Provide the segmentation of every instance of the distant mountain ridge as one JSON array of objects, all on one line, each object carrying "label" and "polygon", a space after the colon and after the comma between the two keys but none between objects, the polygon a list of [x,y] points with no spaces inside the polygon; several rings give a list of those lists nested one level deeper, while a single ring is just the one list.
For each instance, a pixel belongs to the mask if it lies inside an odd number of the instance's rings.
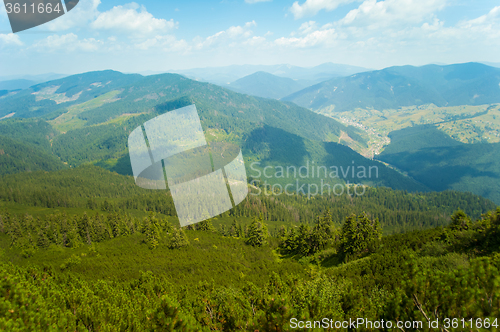
[{"label": "distant mountain ridge", "polygon": [[27,89],[20,91],[9,97],[0,99],[0,118],[11,113],[15,113],[15,117],[28,118],[42,116],[50,113],[56,110],[61,109],[93,99],[98,96],[114,90],[143,78],[140,74],[124,74],[114,71],[108,70],[99,72],[91,72],[70,76],[55,80],[34,85]]},{"label": "distant mountain ridge", "polygon": [[361,72],[368,71],[369,69],[355,66],[330,63],[325,63],[320,65],[312,67],[302,67],[285,64],[271,65],[235,65],[223,67],[219,67],[197,68],[185,70],[172,70],[170,72],[184,75],[189,78],[208,82],[224,86],[239,79],[260,71],[266,72],[276,76],[289,78],[302,81],[305,85],[310,85],[318,83],[334,77],[339,77],[346,76]]},{"label": "distant mountain ridge", "polygon": [[265,98],[278,99],[289,95],[306,87],[308,85],[303,81],[299,81],[288,78],[276,76],[266,72],[260,71],[239,79],[225,86],[227,88],[237,92]]},{"label": "distant mountain ridge", "polygon": [[33,85],[37,84],[38,82],[30,80],[22,79],[14,79],[16,80],[12,80],[0,81],[0,90],[8,90],[12,91],[13,90],[26,89]]},{"label": "distant mountain ridge", "polygon": [[437,65],[428,65],[420,67],[407,66],[391,67],[380,70],[360,73],[345,77],[332,79],[304,89],[283,98],[283,100],[291,101],[301,106],[315,110],[331,107],[336,111],[347,111],[359,108],[365,109],[370,108],[379,110],[386,109],[396,109],[403,106],[434,104],[438,106],[474,105],[500,103],[500,69],[477,63],[465,63],[441,66]]}]

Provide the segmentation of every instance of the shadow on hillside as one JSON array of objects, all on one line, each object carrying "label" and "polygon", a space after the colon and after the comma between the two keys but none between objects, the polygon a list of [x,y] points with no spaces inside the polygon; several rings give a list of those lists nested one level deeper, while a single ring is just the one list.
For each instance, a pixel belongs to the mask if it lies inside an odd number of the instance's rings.
[{"label": "shadow on hillside", "polygon": [[302,166],[307,158],[310,157],[303,138],[280,129],[265,125],[263,127],[255,129],[250,133],[243,146],[243,153],[248,152],[251,154],[260,156],[262,161],[272,161],[273,164],[278,164],[284,167],[291,165]]}]

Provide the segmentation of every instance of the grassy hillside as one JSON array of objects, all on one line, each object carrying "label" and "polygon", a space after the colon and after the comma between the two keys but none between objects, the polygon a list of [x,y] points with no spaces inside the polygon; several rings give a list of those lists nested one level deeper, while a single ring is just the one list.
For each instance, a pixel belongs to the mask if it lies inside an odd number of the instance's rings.
[{"label": "grassy hillside", "polygon": [[304,89],[282,99],[291,101],[301,106],[316,110],[332,107],[339,112],[359,109],[369,109],[384,110],[416,105],[432,104],[440,106],[476,105],[500,103],[500,95],[498,90],[500,81],[500,69],[476,63],[467,63],[444,66],[430,65],[419,67],[407,66],[386,68],[382,70],[361,73],[346,77],[333,79]]},{"label": "grassy hillside", "polygon": [[101,95],[114,90],[121,86],[130,84],[142,78],[141,75],[132,74],[128,75],[109,70],[108,71],[92,72],[71,76],[47,82],[32,86],[13,95],[0,99],[0,118],[11,113],[15,113],[15,117],[27,118],[44,116],[49,113],[77,104],[88,101]]},{"label": "grassy hillside", "polygon": [[[149,119],[168,111],[194,103],[197,107],[208,141],[217,140],[229,141],[242,147],[249,177],[272,185],[277,183],[282,187],[292,182],[293,188],[306,184],[321,185],[321,177],[309,176],[305,179],[296,175],[284,177],[277,176],[275,171],[268,179],[256,175],[252,168],[262,171],[266,166],[287,168],[314,165],[328,168],[335,167],[340,171],[336,177],[326,177],[324,182],[330,185],[346,182],[375,186],[385,186],[400,190],[427,191],[431,187],[421,183],[375,161],[368,160],[337,142],[360,151],[371,148],[366,143],[367,134],[359,129],[347,126],[293,104],[239,94],[211,84],[193,81],[179,75],[168,74],[143,77],[123,75],[115,72],[95,72],[65,78],[59,81],[49,82],[31,88],[46,92],[35,96],[31,90],[23,91],[16,95],[18,101],[34,99],[39,108],[50,99],[57,105],[67,105],[43,116],[48,122],[39,119],[3,120],[0,124],[7,136],[37,144],[73,167],[86,163],[91,163],[130,176],[131,168],[126,144],[128,136],[132,130]],[[355,168],[367,170],[371,168],[377,169],[376,175],[362,178],[351,172]],[[77,95],[77,99],[58,104],[61,100],[56,98],[72,98]],[[76,92],[90,85],[90,91],[80,94]],[[92,97],[88,94],[94,89],[100,93]],[[55,86],[60,86],[50,94],[47,89]],[[112,82],[103,86],[102,81]]]}]

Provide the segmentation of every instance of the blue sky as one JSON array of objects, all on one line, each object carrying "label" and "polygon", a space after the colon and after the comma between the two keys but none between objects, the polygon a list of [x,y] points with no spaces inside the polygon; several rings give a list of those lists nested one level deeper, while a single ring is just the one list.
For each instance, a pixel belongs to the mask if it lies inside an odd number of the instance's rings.
[{"label": "blue sky", "polygon": [[127,72],[159,71],[238,64],[278,64],[285,63],[302,66],[312,66],[327,62],[342,63],[377,69],[393,65],[421,65],[429,63],[453,63],[473,61],[500,62],[500,3],[496,1],[430,0],[336,0],[265,1],[249,0],[197,1],[120,1],[80,0],[79,5],[62,17],[38,27],[12,35],[5,8],[0,6],[0,76],[27,74],[38,74],[51,72],[69,74],[95,70],[111,69]]}]

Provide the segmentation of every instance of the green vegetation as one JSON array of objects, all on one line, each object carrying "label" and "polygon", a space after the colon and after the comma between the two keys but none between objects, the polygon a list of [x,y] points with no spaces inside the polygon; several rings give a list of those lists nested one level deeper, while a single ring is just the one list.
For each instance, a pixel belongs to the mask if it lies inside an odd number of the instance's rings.
[{"label": "green vegetation", "polygon": [[348,145],[361,154],[371,158],[379,153],[390,143],[389,134],[393,135],[397,131],[410,127],[424,125],[433,125],[450,138],[458,142],[473,144],[478,143],[495,143],[500,142],[500,105],[496,104],[490,105],[471,106],[467,105],[440,107],[431,104],[427,105],[403,107],[396,109],[386,109],[382,110],[368,109],[359,109],[341,112],[336,112],[332,106],[317,111],[317,113],[333,118],[346,125],[354,126],[363,130],[365,136],[369,138],[367,142],[368,148],[352,144]]},{"label": "green vegetation", "polygon": [[[365,158],[337,142],[368,148],[361,131],[288,103],[241,95],[210,84],[192,81],[177,75],[160,75],[145,77],[108,72],[78,75],[34,87],[0,99],[0,108],[25,118],[42,116],[46,119],[7,119],[0,123],[0,330],[17,331],[238,331],[295,331],[292,320],[313,321],[326,317],[334,322],[362,319],[373,321],[422,321],[419,331],[431,331],[429,321],[439,319],[443,331],[498,330],[500,316],[500,209],[491,201],[475,194],[444,189],[474,190],[497,201],[498,197],[498,143],[466,145],[450,138],[433,126],[407,128],[391,134],[392,142],[380,157],[412,175],[420,183],[374,161]],[[127,138],[132,129],[158,115],[195,102],[209,142],[225,141],[241,146],[253,185],[247,198],[232,210],[199,223],[180,228],[170,192],[145,190],[135,185],[127,152]],[[286,195],[273,185],[295,181],[274,175],[278,166],[307,166],[379,166],[377,176],[359,184],[352,172],[332,181],[344,190],[342,194],[309,195],[302,192]],[[456,91],[486,74],[471,78],[458,67],[446,72],[446,81],[431,75],[437,85],[456,80]],[[458,327],[446,327],[444,317],[463,319]],[[268,165],[273,170],[271,179],[256,174]],[[360,326],[338,330],[376,331],[376,327]],[[495,116],[493,107],[473,116]],[[448,121],[467,121],[465,113]],[[429,192],[427,188],[438,188],[444,192]],[[314,175],[298,184],[309,183]],[[414,69],[399,68],[400,73]]]},{"label": "green vegetation", "polygon": [[130,84],[141,79],[142,75],[132,74],[123,74],[115,71],[107,70],[108,71],[90,72],[71,76],[47,82],[32,86],[13,95],[0,99],[0,118],[10,113],[15,112],[16,117],[26,118],[46,116],[52,112],[52,120],[62,114],[67,112],[66,108],[76,104],[80,104],[117,89],[122,86]]},{"label": "green vegetation", "polygon": [[68,107],[67,112],[48,122],[51,124],[58,130],[62,132],[66,132],[69,130],[83,127],[85,125],[85,121],[77,118],[77,115],[85,111],[102,106],[103,104],[113,102],[118,100],[114,98],[122,91],[115,90],[104,94],[96,98],[83,103]]},{"label": "green vegetation", "polygon": [[[166,74],[147,77],[116,90],[112,90],[86,102],[70,105],[46,117],[50,121],[34,120],[10,120],[4,124],[9,127],[13,139],[31,130],[27,137],[36,134],[36,139],[44,143],[43,147],[71,167],[91,163],[130,176],[132,172],[127,151],[127,139],[131,131],[146,121],[165,112],[194,103],[196,103],[208,141],[229,141],[242,147],[248,170],[252,162],[261,162],[254,167],[262,171],[266,166],[299,167],[308,163],[327,166],[348,167],[354,165],[366,168],[379,167],[379,177],[367,179],[353,179],[351,173],[344,178],[324,179],[330,186],[347,181],[374,186],[388,186],[395,189],[425,192],[428,188],[380,163],[367,160],[334,142],[341,142],[354,146],[364,146],[364,141],[357,130],[343,126],[337,122],[291,104],[238,94],[210,84],[197,82],[172,74]],[[87,74],[84,80],[77,76],[62,79],[70,82],[83,80],[85,84],[91,81],[101,82],[106,73]],[[269,183],[296,183],[295,179],[279,179],[273,175]],[[302,183],[314,183],[320,186],[320,179],[300,179],[299,188]],[[51,125],[64,132],[59,133]],[[39,128],[32,128],[35,122]],[[97,89],[102,86],[92,85]]]},{"label": "green vegetation", "polygon": [[22,172],[29,172],[41,170],[48,171],[55,171],[64,168],[64,164],[54,156],[42,150],[38,147],[34,145],[17,141],[4,136],[0,136],[0,175]]},{"label": "green vegetation", "polygon": [[346,77],[332,79],[304,89],[283,99],[311,109],[318,110],[333,106],[336,112],[351,111],[357,109],[374,109],[378,110],[393,109],[408,106],[417,106],[429,104],[440,106],[479,105],[499,103],[498,83],[500,78],[500,69],[477,63],[466,63],[442,66],[430,65],[419,67],[407,66],[391,67],[380,70],[360,73]]},{"label": "green vegetation", "polygon": [[432,189],[438,191],[450,189],[471,192],[488,198],[499,204],[500,200],[500,171],[498,166],[500,162],[500,143],[492,143],[464,144],[454,141],[432,126],[418,126],[391,133],[392,142],[378,158],[406,172],[418,181]]},{"label": "green vegetation", "polygon": [[[150,214],[141,221],[118,214],[73,217],[62,215],[53,215],[40,219],[0,214],[0,279],[1,284],[0,303],[5,310],[0,311],[0,327],[10,330],[43,330],[50,329],[95,330],[243,330],[292,330],[291,319],[317,320],[323,317],[341,321],[363,317],[369,320],[422,321],[423,331],[430,331],[426,320],[447,317],[463,317],[470,328],[470,317],[493,324],[500,313],[499,264],[500,209],[485,214],[474,222],[460,210],[452,216],[453,222],[450,226],[381,237],[376,221],[363,214],[348,217],[340,227],[335,226],[327,209],[319,215],[311,230],[304,232],[306,224],[301,224],[297,233],[292,229],[259,245],[252,242],[257,228],[250,227],[237,238],[225,233],[217,234],[207,229],[208,223],[196,230],[179,230],[163,219]],[[266,228],[261,217],[251,223]],[[291,245],[303,250],[290,251]],[[362,326],[360,330],[377,330]],[[275,252],[282,252],[285,256],[276,256]]]},{"label": "green vegetation", "polygon": [[58,133],[48,123],[42,120],[34,119],[25,119],[21,120],[17,119],[8,119],[0,121],[0,135],[8,137],[24,143],[29,143],[34,145],[49,152],[51,147],[51,140]]},{"label": "green vegetation", "polygon": [[[450,191],[412,194],[402,191],[394,191],[387,188],[366,188],[363,195],[357,196],[352,190],[341,195],[322,195],[314,196],[310,199],[302,194],[290,196],[273,192],[268,188],[261,187],[254,190],[247,200],[228,213],[224,214],[222,220],[214,223],[217,227],[224,226],[229,227],[233,220],[229,217],[239,217],[248,218],[257,217],[262,213],[265,221],[271,226],[270,231],[274,232],[284,221],[288,227],[291,222],[313,223],[316,215],[329,208],[337,224],[353,213],[359,214],[365,211],[370,216],[378,219],[386,232],[398,232],[435,226],[446,225],[449,221],[448,216],[458,207],[475,218],[496,206],[492,202],[471,194]],[[95,166],[83,166],[75,169],[69,169],[56,172],[38,172],[15,174],[2,177],[0,183],[0,201],[24,205],[23,209],[31,211],[31,207],[57,209],[64,213],[66,208],[86,209],[90,215],[91,211],[111,212],[126,211],[133,213],[143,211],[160,213],[166,216],[175,216],[175,211],[172,199],[168,192],[146,190],[135,185],[133,177],[119,175]],[[260,191],[261,195],[255,196]]]}]

